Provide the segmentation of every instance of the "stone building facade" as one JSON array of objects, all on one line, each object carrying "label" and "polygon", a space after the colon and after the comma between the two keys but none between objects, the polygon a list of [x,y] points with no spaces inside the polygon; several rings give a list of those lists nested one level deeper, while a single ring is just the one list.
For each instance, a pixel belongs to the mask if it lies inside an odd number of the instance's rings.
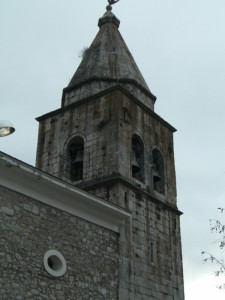
[{"label": "stone building facade", "polygon": [[130,217],[129,213],[116,206],[88,194],[41,171],[5,154],[0,151],[0,166],[1,172],[0,183],[0,296],[2,300],[40,300],[45,299],[49,300],[118,299],[119,277],[118,271],[119,261],[119,228],[123,223],[125,219]]},{"label": "stone building facade", "polygon": [[[3,236],[0,241],[1,249],[5,249],[1,256],[1,299],[7,300],[12,299],[92,299],[117,299],[118,281],[118,249],[117,234],[111,231],[96,225],[92,223],[88,223],[83,220],[57,209],[41,204],[33,199],[1,187],[0,191],[1,195],[1,220],[2,224],[1,233]],[[49,247],[56,249],[65,255],[68,266],[67,272],[62,279],[56,279],[46,272],[43,266],[43,258],[45,253]]]},{"label": "stone building facade", "polygon": [[[64,183],[68,190],[87,192],[86,198],[97,196],[101,203],[96,210],[95,201],[86,203],[82,209],[89,210],[89,220],[86,213],[78,215],[80,204],[72,203],[78,207],[74,217],[70,216],[71,211],[61,212],[41,204],[35,204],[40,215],[33,214],[32,208],[26,209],[33,200],[24,198],[24,204],[14,213],[19,216],[21,210],[25,209],[27,217],[23,221],[37,219],[37,234],[43,231],[43,245],[39,245],[43,255],[47,240],[52,242],[68,259],[68,272],[59,278],[65,286],[58,295],[51,292],[56,299],[87,299],[154,300],[184,300],[181,241],[179,220],[181,213],[177,207],[177,201],[173,141],[174,128],[153,111],[156,98],[149,89],[119,31],[119,21],[112,12],[112,8],[109,4],[103,17],[99,19],[99,31],[90,47],[84,52],[82,61],[69,84],[63,91],[61,108],[38,118],[39,124],[39,132],[36,163],[37,170]],[[38,286],[43,278],[51,284],[51,275],[46,279],[43,269],[39,269]],[[54,243],[54,236],[59,232],[60,240]],[[55,227],[55,233],[51,236],[52,232],[44,228]],[[38,227],[43,215],[43,228]],[[45,287],[40,288],[40,293],[44,294]],[[61,209],[59,198],[56,206]],[[90,218],[92,213],[97,215],[97,223],[96,217]],[[93,272],[89,267],[93,262]],[[38,295],[35,299],[45,299]],[[11,193],[8,198],[13,201]],[[108,205],[106,214],[104,206]],[[74,254],[79,261],[74,260]],[[76,219],[80,217],[85,220]]]}]

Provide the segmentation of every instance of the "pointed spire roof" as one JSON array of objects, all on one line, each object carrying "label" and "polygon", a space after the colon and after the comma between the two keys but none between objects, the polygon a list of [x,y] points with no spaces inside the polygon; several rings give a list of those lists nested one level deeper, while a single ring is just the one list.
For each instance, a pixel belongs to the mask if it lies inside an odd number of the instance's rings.
[{"label": "pointed spire roof", "polygon": [[[94,81],[101,82],[101,84],[97,84],[94,90],[98,92],[102,91],[104,88],[112,86],[116,84],[120,84],[127,88],[130,85],[135,86],[154,102],[156,98],[151,92],[148,87],[128,48],[118,29],[120,22],[112,12],[112,6],[108,4],[106,13],[98,21],[99,31],[90,47],[84,51],[82,60],[77,70],[73,76],[68,86],[65,90],[69,90],[73,89],[76,90],[76,87],[87,84]],[[129,90],[133,90],[133,87],[130,87]],[[93,84],[91,89],[93,90]]]}]

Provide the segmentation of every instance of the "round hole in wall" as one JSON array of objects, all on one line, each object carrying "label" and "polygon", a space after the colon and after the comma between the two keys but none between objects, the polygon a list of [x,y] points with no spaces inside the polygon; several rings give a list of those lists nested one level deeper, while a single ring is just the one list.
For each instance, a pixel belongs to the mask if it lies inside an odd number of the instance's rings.
[{"label": "round hole in wall", "polygon": [[61,253],[59,251],[55,250],[49,250],[45,253],[44,258],[44,266],[47,272],[51,275],[55,277],[59,277],[65,274],[67,267],[65,259]]}]

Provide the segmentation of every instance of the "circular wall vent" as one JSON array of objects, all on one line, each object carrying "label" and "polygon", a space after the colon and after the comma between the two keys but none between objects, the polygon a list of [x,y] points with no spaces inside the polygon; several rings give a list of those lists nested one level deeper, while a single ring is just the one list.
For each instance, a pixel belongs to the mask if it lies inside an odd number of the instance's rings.
[{"label": "circular wall vent", "polygon": [[59,251],[55,250],[49,250],[45,253],[44,258],[44,266],[47,272],[53,276],[55,277],[59,277],[65,274],[65,273],[67,269],[67,265],[65,259],[61,253]]}]

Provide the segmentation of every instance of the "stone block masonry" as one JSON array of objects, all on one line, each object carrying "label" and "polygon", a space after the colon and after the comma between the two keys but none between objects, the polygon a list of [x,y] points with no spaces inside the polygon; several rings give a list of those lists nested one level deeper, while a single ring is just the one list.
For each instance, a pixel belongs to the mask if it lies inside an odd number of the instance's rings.
[{"label": "stone block masonry", "polygon": [[[118,238],[117,234],[109,230],[46,205],[28,197],[0,186],[0,299],[5,300],[24,300],[28,299],[37,300],[41,299],[56,300],[85,300],[99,300],[107,299],[114,300],[118,299]],[[67,265],[67,271],[62,277],[52,277],[45,269],[43,263],[43,259],[46,252],[52,248],[60,252],[64,257]]]},{"label": "stone block masonry", "polygon": [[158,201],[149,194],[137,189],[133,186],[133,190],[128,190],[126,185],[113,183],[115,184],[109,188],[108,193],[104,192],[102,187],[90,190],[89,192],[94,193],[101,196],[106,195],[105,200],[118,202],[120,206],[123,199],[128,209],[132,211],[132,219],[128,219],[121,229],[119,242],[120,252],[120,268],[119,277],[120,281],[119,290],[119,299],[124,300],[184,300],[183,287],[182,257],[180,236],[179,215],[173,207]]},{"label": "stone block masonry", "polygon": [[180,212],[177,206],[176,182],[173,141],[173,134],[177,130],[154,112],[154,105],[156,98],[151,92],[136,64],[118,29],[119,21],[111,11],[111,6],[107,6],[107,10],[103,17],[99,19],[99,31],[89,48],[85,51],[80,64],[69,84],[63,91],[61,107],[38,118],[39,124],[39,135],[37,148],[36,167],[41,170],[126,210],[130,213],[130,217],[126,219],[120,227],[119,244],[119,282],[118,299],[123,300],[184,300],[183,276],[180,231]]}]

